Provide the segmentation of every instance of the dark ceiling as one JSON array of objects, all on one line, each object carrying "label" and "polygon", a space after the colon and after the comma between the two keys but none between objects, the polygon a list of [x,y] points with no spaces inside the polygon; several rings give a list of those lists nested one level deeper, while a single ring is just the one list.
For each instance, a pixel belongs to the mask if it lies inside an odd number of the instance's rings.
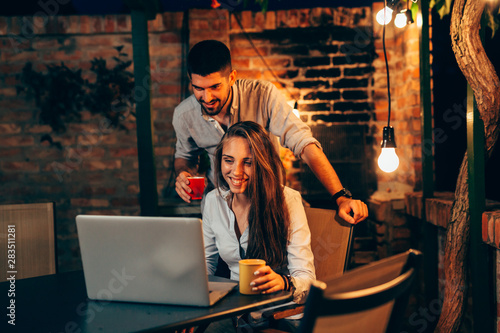
[{"label": "dark ceiling", "polygon": [[[122,0],[24,0],[20,1],[8,1],[0,7],[0,16],[23,16],[39,14],[39,15],[48,14],[49,16],[58,15],[100,15],[125,13],[130,12]],[[299,8],[330,7],[356,7],[370,5],[374,0],[269,0],[268,10],[273,10]],[[211,0],[159,0],[162,12],[173,11],[183,11],[192,8],[210,8]],[[260,11],[261,7],[255,4],[255,0],[219,0],[223,8],[236,11],[247,10]]]}]

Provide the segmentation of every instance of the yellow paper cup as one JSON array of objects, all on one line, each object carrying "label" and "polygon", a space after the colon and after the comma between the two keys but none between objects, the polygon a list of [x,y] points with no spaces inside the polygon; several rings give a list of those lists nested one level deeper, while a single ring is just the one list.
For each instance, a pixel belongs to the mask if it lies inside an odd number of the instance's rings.
[{"label": "yellow paper cup", "polygon": [[261,291],[252,291],[252,287],[250,284],[256,277],[253,273],[260,268],[266,265],[266,261],[259,259],[245,259],[239,261],[239,290],[241,294],[245,294],[249,295],[254,294],[259,294]]}]

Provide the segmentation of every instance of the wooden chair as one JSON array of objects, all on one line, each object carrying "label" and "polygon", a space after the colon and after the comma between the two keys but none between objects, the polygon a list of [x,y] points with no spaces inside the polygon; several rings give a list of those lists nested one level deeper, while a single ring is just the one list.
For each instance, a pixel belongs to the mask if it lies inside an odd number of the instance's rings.
[{"label": "wooden chair", "polygon": [[352,225],[348,223],[339,217],[335,210],[305,207],[305,210],[311,234],[311,246],[314,257],[314,262],[317,280],[324,281],[342,275],[347,268],[350,258],[350,251],[352,239]]},{"label": "wooden chair", "polygon": [[407,306],[413,280],[415,279],[419,258],[422,254],[414,249],[352,270],[339,277],[330,280],[325,283],[317,281],[312,285],[305,306],[304,315],[298,331],[302,333],[340,332],[396,332],[403,317]]},{"label": "wooden chair", "polygon": [[[352,225],[348,223],[339,217],[334,210],[307,207],[306,205],[305,210],[311,234],[311,246],[314,257],[314,262],[317,280],[326,281],[342,275],[347,268],[349,261],[352,238]],[[273,321],[285,318],[297,314],[302,313],[304,309],[304,305],[293,305],[283,308],[264,312],[263,317],[267,318],[270,322],[270,326],[273,327]]]},{"label": "wooden chair", "polygon": [[[0,205],[0,242],[1,246],[0,257],[0,281],[6,281],[8,276],[15,274],[16,280],[26,278],[51,274],[55,274],[57,270],[56,259],[56,251],[54,217],[54,203],[37,203],[32,204]],[[7,260],[13,259],[12,255],[14,255],[15,263]],[[13,271],[17,273],[7,273]],[[15,244],[15,248],[11,246]],[[11,257],[7,257],[10,253]]]}]

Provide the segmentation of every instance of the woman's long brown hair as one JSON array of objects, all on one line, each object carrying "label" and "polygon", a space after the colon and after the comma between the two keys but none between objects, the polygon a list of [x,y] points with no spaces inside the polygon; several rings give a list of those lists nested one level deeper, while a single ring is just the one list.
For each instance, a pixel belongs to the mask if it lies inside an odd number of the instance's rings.
[{"label": "woman's long brown hair", "polygon": [[248,193],[251,203],[248,219],[249,225],[249,239],[246,257],[263,259],[272,267],[277,268],[287,264],[287,248],[290,218],[284,195],[283,185],[285,178],[285,170],[278,154],[268,134],[261,125],[250,121],[236,123],[230,127],[217,147],[215,154],[215,169],[217,186],[225,190],[230,189],[221,172],[222,151],[226,142],[232,138],[239,137],[246,139],[248,143],[253,156],[252,165],[253,172],[249,184]]}]

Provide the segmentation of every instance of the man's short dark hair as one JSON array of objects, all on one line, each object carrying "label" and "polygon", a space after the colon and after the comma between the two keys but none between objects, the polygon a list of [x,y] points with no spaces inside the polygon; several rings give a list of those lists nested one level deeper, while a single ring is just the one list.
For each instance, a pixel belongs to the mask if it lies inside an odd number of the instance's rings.
[{"label": "man's short dark hair", "polygon": [[231,70],[231,58],[229,48],[223,43],[216,40],[206,40],[200,42],[193,46],[188,55],[187,64],[187,68],[189,76],[193,74],[204,76],[218,72],[227,72],[228,75]]}]

